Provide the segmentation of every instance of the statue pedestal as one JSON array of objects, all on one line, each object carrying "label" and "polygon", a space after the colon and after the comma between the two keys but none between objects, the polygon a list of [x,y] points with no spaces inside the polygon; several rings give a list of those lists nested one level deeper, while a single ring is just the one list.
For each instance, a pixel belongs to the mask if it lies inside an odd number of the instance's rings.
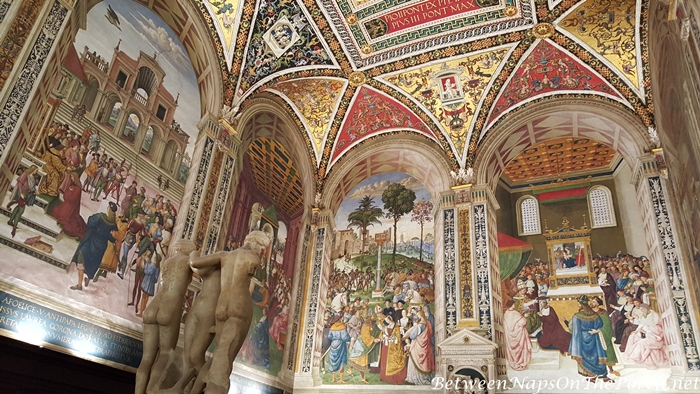
[{"label": "statue pedestal", "polygon": [[543,350],[538,343],[537,338],[531,338],[532,350],[532,359],[528,368],[535,370],[557,370],[561,368],[560,352],[557,350]]},{"label": "statue pedestal", "polygon": [[372,293],[372,298],[382,298],[384,295],[384,291],[382,290],[373,290]]}]

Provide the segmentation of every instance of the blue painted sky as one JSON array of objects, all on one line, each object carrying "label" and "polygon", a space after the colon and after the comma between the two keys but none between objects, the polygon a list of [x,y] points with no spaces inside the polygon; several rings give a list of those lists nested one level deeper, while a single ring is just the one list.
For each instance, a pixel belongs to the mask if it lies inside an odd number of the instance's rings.
[{"label": "blue painted sky", "polygon": [[[194,141],[198,132],[196,126],[200,118],[200,104],[196,78],[189,58],[179,40],[168,26],[150,10],[132,1],[118,0],[104,0],[92,8],[87,17],[87,29],[79,31],[76,37],[75,48],[80,55],[86,46],[110,62],[117,44],[121,37],[120,49],[132,58],[138,58],[140,50],[150,55],[158,53],[157,60],[165,72],[164,86],[175,97],[180,93],[179,105],[175,113],[175,118],[181,125],[184,131],[191,136],[187,153],[192,155]],[[121,31],[109,22],[106,17],[108,4],[116,12],[120,20]]]},{"label": "blue painted sky", "polygon": [[[416,179],[404,173],[384,173],[367,179],[356,186],[343,201],[339,209],[335,219],[336,229],[341,230],[347,229],[348,223],[347,217],[349,213],[356,209],[359,204],[359,200],[366,195],[373,197],[376,206],[383,208],[383,204],[381,200],[381,195],[386,188],[391,183],[402,183],[408,188],[412,189],[416,194],[416,201],[423,199],[427,200],[431,200],[431,196],[425,187]],[[398,239],[400,242],[400,236],[404,234],[404,240],[407,241],[414,237],[420,237],[420,226],[416,223],[410,221],[411,214],[407,214],[399,221],[397,227]],[[393,226],[393,220],[383,218],[381,226],[376,225],[369,228],[371,235],[385,230]],[[424,227],[424,236],[429,233],[433,233],[434,224],[430,223]]]}]

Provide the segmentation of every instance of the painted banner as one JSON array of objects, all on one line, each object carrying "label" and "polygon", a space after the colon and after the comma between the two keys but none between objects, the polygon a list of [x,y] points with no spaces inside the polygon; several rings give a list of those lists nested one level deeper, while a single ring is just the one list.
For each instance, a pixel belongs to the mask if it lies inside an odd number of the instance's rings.
[{"label": "painted banner", "polygon": [[397,32],[420,25],[459,15],[476,10],[481,8],[475,0],[430,0],[423,2],[408,6],[384,15],[379,18],[385,23],[386,29],[386,34]]}]

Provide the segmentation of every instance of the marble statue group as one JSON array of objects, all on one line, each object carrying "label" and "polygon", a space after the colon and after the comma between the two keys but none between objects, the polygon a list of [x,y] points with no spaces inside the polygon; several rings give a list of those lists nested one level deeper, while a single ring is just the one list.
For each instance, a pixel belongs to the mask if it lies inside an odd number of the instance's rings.
[{"label": "marble statue group", "polygon": [[[175,254],[162,263],[157,295],[143,313],[143,357],[136,375],[135,394],[227,394],[234,360],[246,337],[253,313],[252,299],[249,290],[251,278],[264,261],[261,257],[272,240],[263,231],[253,231],[245,238],[243,246],[233,251],[201,256],[192,241],[182,240],[175,243]],[[184,350],[177,349],[184,299],[194,271],[201,280],[201,291],[192,305],[186,319],[184,333]],[[207,361],[205,356],[213,341],[217,344],[212,357]]]}]

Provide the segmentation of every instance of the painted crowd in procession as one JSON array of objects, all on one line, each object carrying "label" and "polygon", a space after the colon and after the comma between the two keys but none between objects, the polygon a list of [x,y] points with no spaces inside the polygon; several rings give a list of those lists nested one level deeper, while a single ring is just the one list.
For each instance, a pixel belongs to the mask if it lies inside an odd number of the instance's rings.
[{"label": "painted crowd in procession", "polygon": [[324,373],[324,384],[400,384],[430,385],[436,371],[434,326],[435,274],[433,263],[432,209],[433,205],[425,188],[406,174],[391,173],[370,178],[360,184],[346,197],[337,215],[333,254],[334,268],[330,275],[324,324],[321,365]]}]

